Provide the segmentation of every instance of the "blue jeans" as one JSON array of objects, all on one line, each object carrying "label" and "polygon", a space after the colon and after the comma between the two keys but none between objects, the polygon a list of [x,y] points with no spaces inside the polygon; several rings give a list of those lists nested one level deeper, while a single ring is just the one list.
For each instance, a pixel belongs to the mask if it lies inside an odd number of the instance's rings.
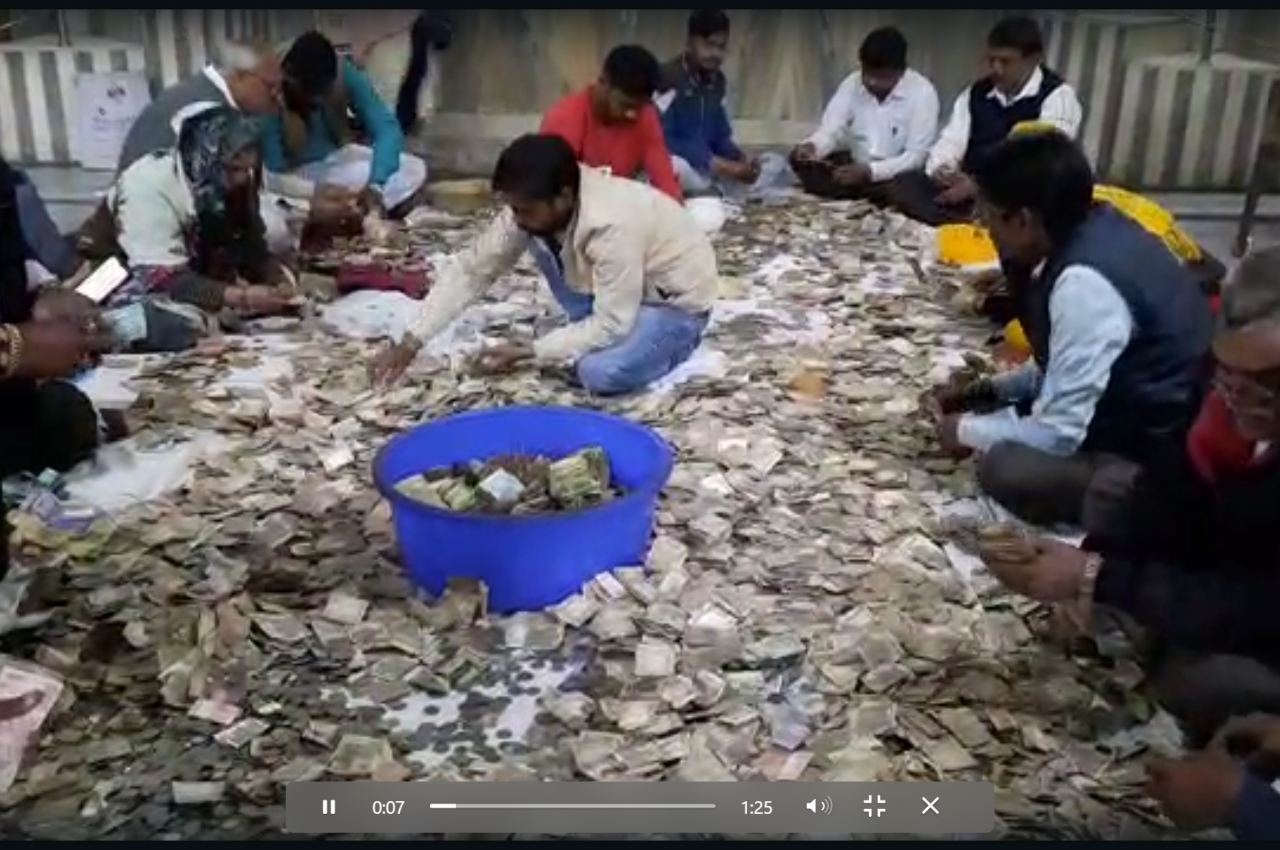
[{"label": "blue jeans", "polygon": [[[612,346],[590,352],[579,359],[575,366],[576,375],[582,386],[594,395],[607,396],[623,395],[638,391],[668,374],[692,355],[699,345],[708,322],[709,314],[694,314],[671,306],[646,304],[641,307],[631,331],[621,340]],[[536,239],[531,242],[531,252],[553,295],[571,322],[581,321],[593,312],[594,296],[573,291],[565,282],[556,260],[543,244]]]},{"label": "blue jeans", "polygon": [[699,172],[682,157],[671,156],[673,169],[687,197],[706,196],[717,196],[733,201],[740,202],[763,196],[786,185],[789,179],[787,161],[777,153],[768,152],[759,157],[761,168],[760,175],[754,184],[748,185],[724,180]]}]

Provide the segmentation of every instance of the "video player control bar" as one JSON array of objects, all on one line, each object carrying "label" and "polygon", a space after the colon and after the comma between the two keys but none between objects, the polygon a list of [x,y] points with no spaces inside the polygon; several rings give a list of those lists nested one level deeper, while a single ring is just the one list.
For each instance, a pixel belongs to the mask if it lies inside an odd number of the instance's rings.
[{"label": "video player control bar", "polygon": [[290,784],[286,790],[286,828],[292,833],[358,833],[375,834],[528,832],[554,834],[593,833],[757,833],[986,834],[994,828],[994,788],[988,783],[571,783],[313,782]]}]

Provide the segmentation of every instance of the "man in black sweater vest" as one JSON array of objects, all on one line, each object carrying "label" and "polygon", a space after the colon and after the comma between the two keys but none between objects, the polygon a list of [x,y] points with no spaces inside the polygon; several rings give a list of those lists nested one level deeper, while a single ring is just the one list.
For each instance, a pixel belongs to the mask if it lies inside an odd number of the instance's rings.
[{"label": "man in black sweater vest", "polygon": [[1203,396],[1212,323],[1208,305],[1187,270],[1158,238],[1107,204],[1094,202],[1092,170],[1080,146],[1059,132],[1014,137],[998,144],[975,169],[981,218],[1010,269],[1010,292],[1034,359],[1016,369],[967,385],[959,395],[948,389],[936,397],[944,417],[938,423],[939,443],[951,454],[979,453],[978,480],[983,492],[1022,520],[1041,525],[1081,525],[1088,531],[1108,524],[1109,505],[1123,496],[1137,469],[1180,449]]},{"label": "man in black sweater vest", "polygon": [[984,154],[1008,137],[1014,126],[1025,121],[1044,121],[1074,139],[1082,122],[1082,107],[1073,89],[1057,73],[1044,66],[1044,41],[1041,29],[1033,19],[1019,16],[1000,20],[986,38],[989,74],[966,89],[955,101],[950,118],[930,152],[924,171],[901,176],[893,186],[895,206],[908,216],[931,226],[966,222],[972,218],[976,188],[970,174]]}]

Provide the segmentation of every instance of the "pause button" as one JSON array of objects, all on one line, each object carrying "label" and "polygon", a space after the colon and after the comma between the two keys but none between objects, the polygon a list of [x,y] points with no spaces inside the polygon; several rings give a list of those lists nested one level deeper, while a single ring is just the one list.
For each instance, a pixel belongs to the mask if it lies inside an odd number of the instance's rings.
[{"label": "pause button", "polygon": [[322,815],[336,815],[336,800],[331,799],[322,800]]}]

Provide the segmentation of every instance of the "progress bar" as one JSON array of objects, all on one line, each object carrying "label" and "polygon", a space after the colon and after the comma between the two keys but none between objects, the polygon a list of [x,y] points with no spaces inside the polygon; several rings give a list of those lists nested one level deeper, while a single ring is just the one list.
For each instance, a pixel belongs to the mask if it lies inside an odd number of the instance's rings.
[{"label": "progress bar", "polygon": [[845,832],[891,835],[969,836],[990,833],[994,826],[995,791],[991,783],[723,782],[665,781],[634,782],[534,781],[490,782],[291,782],[286,787],[286,827],[290,834],[382,835],[529,833],[537,835],[668,834],[827,834]]},{"label": "progress bar", "polygon": [[569,803],[522,804],[442,803],[430,803],[431,809],[547,810],[713,810],[718,807],[713,803],[672,803],[650,804],[621,804],[603,803],[595,804],[583,803],[579,804]]}]

